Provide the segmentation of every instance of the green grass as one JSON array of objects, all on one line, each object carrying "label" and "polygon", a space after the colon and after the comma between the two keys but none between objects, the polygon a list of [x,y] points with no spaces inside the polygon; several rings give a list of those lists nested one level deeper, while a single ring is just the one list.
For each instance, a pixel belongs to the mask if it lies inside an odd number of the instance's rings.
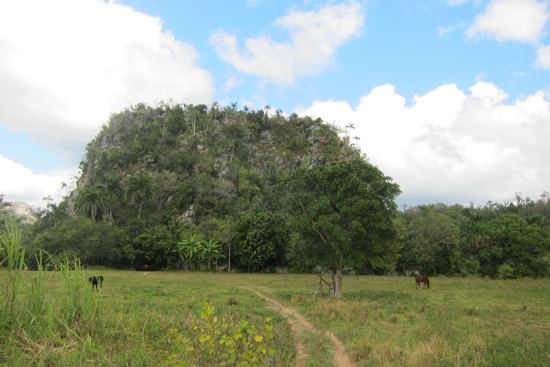
[{"label": "green grass", "polygon": [[[247,320],[261,329],[266,317],[273,317],[273,338],[267,342],[277,352],[262,363],[274,366],[292,366],[294,362],[294,341],[286,321],[266,304],[241,286],[250,286],[297,309],[320,330],[331,329],[345,345],[359,366],[550,366],[550,279],[497,281],[474,278],[432,278],[432,289],[416,289],[412,278],[348,276],[344,280],[344,299],[338,300],[314,296],[319,281],[315,275],[234,274],[183,272],[150,272],[99,270],[87,272],[105,275],[104,289],[92,294],[88,287],[86,297],[91,296],[96,307],[87,311],[87,318],[82,322],[64,326],[53,321],[47,325],[57,325],[47,338],[27,336],[21,332],[0,335],[0,366],[36,366],[141,366],[200,365],[200,356],[184,350],[189,343],[180,340],[196,340],[199,336],[193,328],[199,318],[204,301],[213,305],[220,319]],[[307,334],[301,339],[310,358],[308,366],[331,366],[331,344],[324,336]],[[46,272],[41,275],[46,286],[45,304],[62,309],[67,299],[63,276],[60,272]],[[28,287],[35,272],[23,272],[22,288]],[[0,271],[0,287],[8,280],[6,271]]]},{"label": "green grass", "polygon": [[550,366],[550,279],[497,281],[474,278],[434,278],[430,289],[415,289],[413,279],[393,277],[349,277],[345,279],[345,300],[313,299],[311,289],[278,289],[275,293],[298,308],[308,318],[317,325],[330,329],[341,339],[361,366]]},{"label": "green grass", "polygon": [[[98,292],[91,292],[91,286],[86,285],[84,297],[92,297],[95,307],[86,320],[66,325],[57,322],[58,329],[51,332],[44,338],[33,339],[20,330],[0,336],[0,365],[19,366],[37,365],[42,366],[73,366],[77,365],[104,366],[136,366],[211,365],[205,360],[203,365],[195,353],[185,351],[185,344],[179,341],[186,339],[196,342],[200,336],[192,327],[198,324],[204,303],[209,301],[220,319],[227,317],[235,321],[246,320],[261,329],[267,317],[273,317],[274,336],[268,343],[278,352],[272,357],[267,359],[266,365],[285,366],[292,364],[294,357],[293,341],[285,320],[258,300],[254,295],[237,287],[241,282],[232,280],[231,275],[221,277],[213,274],[173,272],[144,273],[132,271],[102,271],[92,272],[105,276],[104,287]],[[62,272],[46,272],[48,293],[45,302],[63,313],[67,308],[67,290]],[[23,272],[23,286],[30,284],[35,272]],[[6,272],[0,270],[0,284],[6,281]],[[192,363],[193,356],[200,361]]]}]

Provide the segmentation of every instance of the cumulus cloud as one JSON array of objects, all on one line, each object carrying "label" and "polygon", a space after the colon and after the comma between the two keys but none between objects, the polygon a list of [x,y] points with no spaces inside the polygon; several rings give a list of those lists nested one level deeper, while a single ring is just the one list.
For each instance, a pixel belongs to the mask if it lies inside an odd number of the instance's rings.
[{"label": "cumulus cloud", "polygon": [[0,124],[29,134],[40,141],[74,155],[97,133],[99,127],[106,122],[110,114],[138,102],[153,103],[170,100],[174,102],[207,103],[213,96],[213,85],[210,74],[199,66],[197,53],[193,46],[175,39],[169,31],[163,30],[161,20],[144,14],[117,3],[93,0],[58,0],[44,1],[20,0],[0,3]]},{"label": "cumulus cloud", "polygon": [[546,4],[535,0],[493,0],[488,6],[484,13],[480,14],[466,33],[470,38],[479,35],[486,35],[495,38],[500,41],[536,42],[542,36],[545,24],[550,17]]},{"label": "cumulus cloud", "polygon": [[352,38],[359,35],[364,23],[363,6],[356,1],[337,5],[328,5],[314,11],[292,11],[287,15],[277,19],[274,24],[289,33],[289,39],[285,41],[276,41],[267,35],[245,39],[244,48],[239,46],[237,37],[220,29],[211,35],[210,40],[220,58],[234,67],[241,72],[272,80],[277,83],[284,85],[290,85],[298,78],[311,75],[315,75],[325,70],[333,64],[333,59],[337,48]]},{"label": "cumulus cloud", "polygon": [[438,200],[463,203],[471,201],[481,204],[487,200],[500,201],[511,198],[516,191],[533,197],[549,189],[550,175],[550,147],[547,143],[550,138],[550,99],[541,91],[512,102],[507,102],[507,94],[492,83],[478,81],[467,91],[463,91],[454,84],[443,85],[422,96],[415,96],[409,107],[405,98],[397,94],[393,85],[383,85],[375,88],[361,98],[357,106],[353,107],[343,101],[316,101],[309,107],[299,110],[298,114],[320,117],[339,126],[345,131],[345,126],[351,122],[356,126],[349,134],[360,138],[357,144],[370,160],[400,184],[404,193],[400,202],[411,204]]},{"label": "cumulus cloud", "polygon": [[76,174],[76,171],[67,170],[63,171],[50,172],[41,174],[33,172],[29,169],[20,164],[0,155],[0,170],[3,178],[0,182],[0,194],[4,195],[5,200],[11,202],[21,201],[37,207],[45,207],[44,198],[50,196],[57,203],[63,196],[67,194],[67,190],[61,187],[62,183],[70,184]]}]

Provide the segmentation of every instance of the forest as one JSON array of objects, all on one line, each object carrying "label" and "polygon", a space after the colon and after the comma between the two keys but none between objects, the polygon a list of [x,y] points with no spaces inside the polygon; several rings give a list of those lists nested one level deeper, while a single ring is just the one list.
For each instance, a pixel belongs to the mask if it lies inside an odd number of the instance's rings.
[{"label": "forest", "polygon": [[[517,194],[504,203],[487,202],[484,206],[431,204],[399,209],[395,201],[400,192],[399,186],[377,168],[335,127],[320,120],[294,115],[286,116],[267,107],[263,110],[238,110],[235,106],[171,105],[148,106],[140,104],[113,115],[97,136],[88,144],[75,189],[58,204],[49,202],[35,223],[21,223],[28,255],[39,248],[51,254],[77,255],[85,265],[148,270],[181,269],[214,271],[271,272],[340,272],[356,274],[411,274],[415,271],[431,275],[477,275],[495,278],[544,277],[550,276],[550,195],[546,192],[534,199]],[[3,216],[9,212],[1,205]]]}]

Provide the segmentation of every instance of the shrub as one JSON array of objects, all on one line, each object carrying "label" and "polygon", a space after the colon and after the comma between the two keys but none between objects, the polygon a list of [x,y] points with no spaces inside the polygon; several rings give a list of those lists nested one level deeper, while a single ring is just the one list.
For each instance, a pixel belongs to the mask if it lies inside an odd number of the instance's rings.
[{"label": "shrub", "polygon": [[274,336],[270,318],[266,318],[261,326],[257,327],[248,320],[236,320],[226,316],[215,315],[215,307],[205,302],[200,312],[199,318],[192,321],[192,336],[185,336],[175,328],[169,328],[167,335],[167,340],[171,353],[167,360],[176,362],[183,360],[202,366],[237,366],[242,367],[269,366],[275,351],[270,342]]},{"label": "shrub", "polygon": [[506,263],[501,265],[500,265],[497,270],[497,278],[502,279],[511,279],[516,278],[515,274],[514,273],[514,269],[511,264]]}]

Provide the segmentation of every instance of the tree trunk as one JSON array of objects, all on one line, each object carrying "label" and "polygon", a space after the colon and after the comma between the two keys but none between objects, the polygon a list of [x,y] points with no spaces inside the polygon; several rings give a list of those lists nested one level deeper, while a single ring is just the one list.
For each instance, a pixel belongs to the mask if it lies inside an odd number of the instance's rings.
[{"label": "tree trunk", "polygon": [[228,256],[228,272],[231,272],[231,240],[229,241]]},{"label": "tree trunk", "polygon": [[343,254],[339,253],[338,254],[336,259],[335,274],[334,295],[334,297],[339,298],[343,297],[342,286],[342,281],[343,259]]}]

